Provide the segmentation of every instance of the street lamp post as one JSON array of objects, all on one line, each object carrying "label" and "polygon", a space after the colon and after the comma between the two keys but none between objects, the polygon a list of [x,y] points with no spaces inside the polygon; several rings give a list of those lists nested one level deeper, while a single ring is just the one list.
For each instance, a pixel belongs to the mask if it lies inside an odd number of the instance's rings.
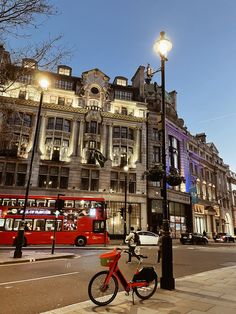
[{"label": "street lamp post", "polygon": [[[60,199],[60,196],[65,196],[65,194],[58,193],[57,198],[57,200],[55,206],[56,211],[55,212],[54,227],[52,239],[52,245],[51,254],[54,254],[56,239],[57,223],[57,219],[59,215],[61,210],[64,205],[64,201]],[[59,202],[61,201],[63,202],[63,206],[62,204],[62,203]]]},{"label": "street lamp post", "polygon": [[161,80],[162,102],[162,163],[165,174],[162,181],[163,215],[163,227],[162,250],[162,276],[160,282],[161,288],[170,290],[175,288],[175,281],[173,277],[173,260],[172,243],[172,239],[170,235],[169,222],[169,212],[167,196],[166,166],[166,117],[165,94],[165,63],[167,60],[167,53],[172,49],[172,44],[169,40],[165,38],[165,32],[161,32],[160,37],[154,45],[155,52],[156,50],[160,56],[161,62]]},{"label": "street lamp post", "polygon": [[124,218],[124,237],[123,242],[125,245],[125,241],[127,233],[127,221],[126,223],[127,215],[127,193],[128,185],[127,187],[128,183],[128,166],[126,166],[128,165],[124,166],[125,176],[125,185],[124,189],[125,187],[124,193],[125,191],[124,207],[123,220]]},{"label": "street lamp post", "polygon": [[25,221],[26,209],[28,201],[29,192],[31,180],[32,170],[34,158],[35,151],[37,140],[39,128],[39,124],[42,105],[43,99],[44,90],[48,87],[48,82],[46,79],[42,79],[39,83],[42,89],[41,91],[39,104],[37,116],[36,125],[33,143],[31,157],[29,169],[28,173],[28,177],[25,195],[23,210],[22,218],[20,223],[16,240],[16,245],[14,253],[14,258],[21,258],[22,256],[22,248],[24,240]]}]

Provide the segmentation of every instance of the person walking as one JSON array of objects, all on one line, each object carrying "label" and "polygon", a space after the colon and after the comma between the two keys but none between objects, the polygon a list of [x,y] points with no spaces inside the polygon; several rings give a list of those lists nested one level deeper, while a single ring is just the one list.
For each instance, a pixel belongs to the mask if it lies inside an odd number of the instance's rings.
[{"label": "person walking", "polygon": [[157,263],[160,263],[160,261],[162,257],[162,241],[163,235],[162,231],[159,232],[158,245],[158,250]]},{"label": "person walking", "polygon": [[130,228],[130,232],[128,236],[126,238],[125,242],[128,243],[129,251],[129,257],[127,263],[131,263],[132,256],[136,257],[139,261],[140,260],[140,256],[135,253],[136,248],[137,244],[135,241],[135,234],[134,227],[131,226]]}]

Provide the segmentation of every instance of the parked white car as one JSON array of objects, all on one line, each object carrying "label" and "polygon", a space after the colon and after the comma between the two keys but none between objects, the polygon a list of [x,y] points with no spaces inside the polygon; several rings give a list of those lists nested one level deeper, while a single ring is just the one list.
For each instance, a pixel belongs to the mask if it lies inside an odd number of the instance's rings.
[{"label": "parked white car", "polygon": [[158,240],[159,236],[156,234],[152,232],[148,231],[137,231],[138,235],[139,233],[140,241],[141,245],[156,245],[158,244]]}]

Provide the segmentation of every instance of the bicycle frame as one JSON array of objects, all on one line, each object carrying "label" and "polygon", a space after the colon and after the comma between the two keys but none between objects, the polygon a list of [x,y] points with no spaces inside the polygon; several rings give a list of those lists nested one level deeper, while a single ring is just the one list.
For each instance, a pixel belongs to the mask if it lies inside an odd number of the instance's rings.
[{"label": "bicycle frame", "polygon": [[[114,275],[121,284],[126,292],[130,292],[130,290],[135,288],[138,287],[146,287],[150,284],[145,280],[137,282],[133,282],[127,281],[123,274],[119,268],[118,266],[118,262],[121,256],[121,252],[118,252],[113,262],[109,267],[109,272],[107,277],[104,283],[104,286],[107,286],[109,283],[111,276]],[[137,271],[136,273],[138,273],[138,268]]]}]

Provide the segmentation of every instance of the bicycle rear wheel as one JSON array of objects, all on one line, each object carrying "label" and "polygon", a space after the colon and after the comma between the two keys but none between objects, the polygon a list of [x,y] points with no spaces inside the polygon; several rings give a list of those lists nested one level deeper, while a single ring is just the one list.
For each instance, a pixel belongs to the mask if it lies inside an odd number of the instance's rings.
[{"label": "bicycle rear wheel", "polygon": [[136,294],[140,299],[144,300],[149,298],[156,292],[158,281],[157,276],[153,281],[148,284],[148,286],[144,287],[136,287],[134,290]]},{"label": "bicycle rear wheel", "polygon": [[113,274],[111,277],[107,286],[104,285],[106,279],[109,273],[109,271],[101,271],[93,276],[89,283],[88,287],[88,291],[89,297],[93,303],[94,303],[99,306],[104,306],[112,302],[116,296],[118,291],[118,283],[117,279]]}]

